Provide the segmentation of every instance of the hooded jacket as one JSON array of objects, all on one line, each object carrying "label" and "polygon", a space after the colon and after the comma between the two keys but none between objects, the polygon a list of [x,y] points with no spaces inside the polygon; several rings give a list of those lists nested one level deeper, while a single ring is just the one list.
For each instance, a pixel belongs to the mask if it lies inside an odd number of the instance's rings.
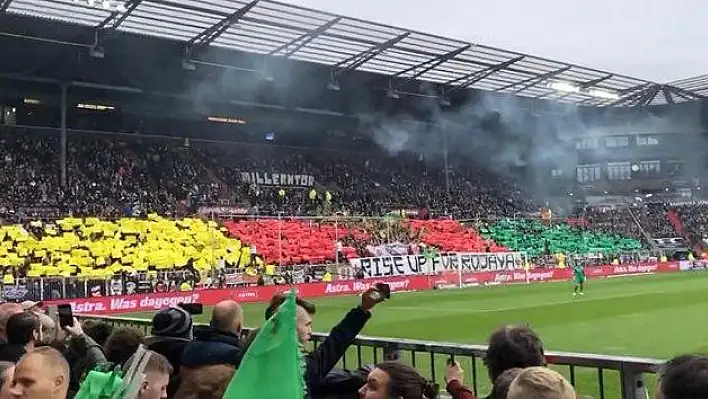
[{"label": "hooded jacket", "polygon": [[241,348],[241,342],[238,335],[231,332],[218,330],[210,326],[206,327],[195,327],[194,332],[194,340],[186,345],[182,354],[181,361],[181,366],[189,368],[196,368],[202,366],[224,364],[231,365],[238,367],[241,361],[243,354]]}]

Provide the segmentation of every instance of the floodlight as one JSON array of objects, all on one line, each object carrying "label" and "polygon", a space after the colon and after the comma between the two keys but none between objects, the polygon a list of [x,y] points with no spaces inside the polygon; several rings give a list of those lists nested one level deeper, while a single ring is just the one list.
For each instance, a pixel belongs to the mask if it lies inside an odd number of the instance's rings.
[{"label": "floodlight", "polygon": [[601,89],[592,89],[588,91],[588,92],[591,96],[604,99],[616,100],[620,98],[620,96],[618,93],[607,90]]},{"label": "floodlight", "polygon": [[387,97],[393,99],[398,99],[400,98],[400,94],[396,90],[388,89],[387,92]]},{"label": "floodlight", "polygon": [[116,8],[117,11],[121,13],[123,13],[127,11],[127,9],[124,3],[120,3]]},{"label": "floodlight", "polygon": [[580,87],[574,84],[569,82],[557,81],[552,81],[547,84],[547,87],[559,91],[564,92],[575,93],[580,91]]}]

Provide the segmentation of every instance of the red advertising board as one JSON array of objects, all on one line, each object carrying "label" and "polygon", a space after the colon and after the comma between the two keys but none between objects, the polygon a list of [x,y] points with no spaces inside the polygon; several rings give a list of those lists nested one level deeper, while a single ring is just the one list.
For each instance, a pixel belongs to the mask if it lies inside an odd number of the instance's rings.
[{"label": "red advertising board", "polygon": [[[145,312],[154,311],[181,303],[201,303],[207,306],[211,306],[223,300],[231,299],[242,303],[255,302],[267,302],[274,294],[289,290],[290,286],[254,286],[225,289],[203,290],[187,292],[157,293],[50,301],[44,303],[48,305],[70,303],[75,313],[96,314],[104,315],[131,312]],[[410,291],[420,291],[459,285],[459,277],[457,273],[448,273],[443,275],[427,276],[404,276],[318,283],[301,284],[296,286],[298,294],[304,298],[312,298],[336,295],[349,295],[361,293],[377,282],[384,282],[390,285],[393,292]],[[567,280],[571,278],[572,271],[568,269],[532,269],[527,272],[523,270],[482,272],[462,275],[462,285],[484,285]],[[679,271],[679,262],[667,262],[612,266],[608,265],[586,268],[587,277],[606,277],[637,274],[672,272]]]}]

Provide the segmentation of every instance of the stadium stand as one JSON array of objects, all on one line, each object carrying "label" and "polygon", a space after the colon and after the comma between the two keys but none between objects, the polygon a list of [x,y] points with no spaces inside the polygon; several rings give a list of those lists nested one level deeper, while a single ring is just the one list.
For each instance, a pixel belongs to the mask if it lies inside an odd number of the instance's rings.
[{"label": "stadium stand", "polygon": [[641,242],[635,239],[625,237],[615,234],[584,230],[570,226],[566,223],[547,224],[541,221],[517,220],[503,220],[492,224],[481,230],[482,234],[512,249],[526,252],[531,256],[552,255],[560,253],[566,254],[609,253],[637,250],[642,248]]},{"label": "stadium stand", "polygon": [[214,222],[207,222],[193,218],[169,220],[150,213],[145,219],[125,218],[114,220],[103,220],[96,218],[64,218],[50,222],[34,221],[26,228],[21,225],[7,225],[0,227],[0,233],[3,239],[0,249],[0,265],[5,267],[6,273],[20,277],[61,276],[75,276],[89,278],[109,278],[117,274],[125,273],[152,272],[187,268],[201,273],[210,271],[215,267],[245,267],[251,264],[249,248],[236,239],[226,237]]}]

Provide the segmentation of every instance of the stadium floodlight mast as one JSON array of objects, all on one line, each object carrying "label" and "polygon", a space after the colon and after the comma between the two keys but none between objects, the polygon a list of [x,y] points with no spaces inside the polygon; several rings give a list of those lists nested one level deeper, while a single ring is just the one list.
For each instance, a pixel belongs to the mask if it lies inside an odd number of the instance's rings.
[{"label": "stadium floodlight mast", "polygon": [[596,88],[586,88],[581,85],[572,82],[553,80],[546,83],[546,87],[563,93],[576,93],[588,95],[596,98],[612,100],[616,100],[621,97],[618,93],[608,90]]}]

